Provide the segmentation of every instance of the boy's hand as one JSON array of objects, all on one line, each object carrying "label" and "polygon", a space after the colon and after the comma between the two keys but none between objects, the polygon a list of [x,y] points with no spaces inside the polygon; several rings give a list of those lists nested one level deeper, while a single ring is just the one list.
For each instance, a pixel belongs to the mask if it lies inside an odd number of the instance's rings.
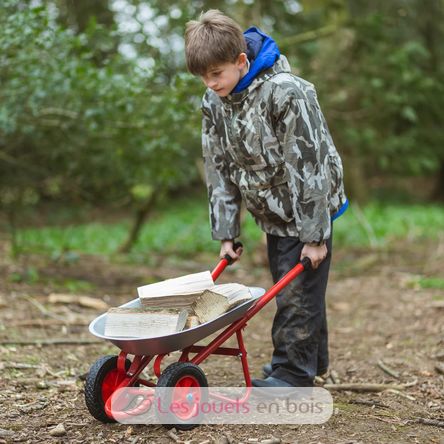
[{"label": "boy's hand", "polygon": [[242,248],[238,248],[236,253],[233,249],[233,244],[234,244],[233,240],[222,240],[221,243],[220,258],[225,258],[223,257],[227,254],[235,261],[239,259],[241,254],[242,254],[243,249]]},{"label": "boy's hand", "polygon": [[301,255],[301,261],[305,257],[310,258],[312,265],[312,269],[317,269],[321,262],[326,258],[327,254],[327,247],[325,244],[318,246],[310,244],[305,244],[302,250]]}]

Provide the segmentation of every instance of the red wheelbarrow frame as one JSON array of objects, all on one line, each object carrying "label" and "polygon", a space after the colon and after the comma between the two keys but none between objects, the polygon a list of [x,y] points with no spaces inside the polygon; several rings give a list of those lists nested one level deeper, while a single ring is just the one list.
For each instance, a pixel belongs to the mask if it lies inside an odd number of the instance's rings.
[{"label": "red wheelbarrow frame", "polygon": [[[306,269],[311,267],[310,258],[305,258],[293,268],[280,280],[267,291],[247,310],[244,316],[227,327],[214,339],[206,346],[192,345],[183,349],[178,362],[189,362],[198,365],[211,355],[237,356],[241,358],[246,387],[252,387],[247,357],[247,353],[244,343],[242,331],[246,326],[248,321],[269,302],[285,287]],[[112,394],[122,388],[131,387],[137,384],[155,388],[156,384],[138,377],[155,356],[153,367],[154,374],[159,378],[161,374],[161,363],[166,354],[149,356],[145,355],[135,355],[129,369],[126,369],[127,353],[123,351],[118,355],[116,372],[110,375],[108,380],[104,381],[102,390],[107,390],[105,409],[106,414],[112,419],[117,419],[118,413],[111,408]],[[211,274],[214,282],[219,276],[232,261],[227,258],[222,258]],[[236,333],[238,347],[220,347]],[[146,408],[146,404],[142,403],[130,413],[135,415],[139,409],[141,414]],[[192,359],[188,359],[190,353],[196,353]]]}]

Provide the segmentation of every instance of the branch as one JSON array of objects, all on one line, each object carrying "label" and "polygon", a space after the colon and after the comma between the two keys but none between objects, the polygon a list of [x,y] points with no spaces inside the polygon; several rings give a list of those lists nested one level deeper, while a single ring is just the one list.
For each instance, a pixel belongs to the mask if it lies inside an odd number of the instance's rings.
[{"label": "branch", "polygon": [[323,388],[334,391],[346,391],[369,392],[379,392],[390,389],[395,390],[404,390],[406,387],[406,385],[392,384],[387,384],[365,383],[346,383],[342,384],[327,384],[323,385]]},{"label": "branch", "polygon": [[384,372],[393,377],[397,379],[399,379],[399,373],[394,370],[390,369],[389,367],[384,364],[382,360],[378,360],[377,364],[379,368],[381,368]]},{"label": "branch", "polygon": [[22,298],[26,300],[35,306],[43,315],[53,319],[61,321],[65,321],[64,317],[58,315],[53,313],[49,310],[44,307],[41,303],[34,298],[30,296],[25,295],[21,295],[20,298]]},{"label": "branch", "polygon": [[19,162],[17,159],[1,151],[0,152],[0,159],[1,159],[10,164],[19,166],[20,167],[28,170],[29,171],[35,172],[35,166],[33,165],[31,166],[26,163]]},{"label": "branch", "polygon": [[351,121],[359,119],[365,119],[370,115],[370,111],[367,109],[344,110],[340,110],[332,108],[328,108],[328,114],[334,118],[341,120],[347,121]]},{"label": "branch", "polygon": [[40,110],[39,115],[56,115],[69,118],[74,119],[78,118],[79,114],[78,112],[54,107],[49,107]]},{"label": "branch", "polygon": [[305,32],[297,35],[284,38],[279,41],[279,47],[284,48],[289,46],[307,42],[313,40],[327,36],[334,33],[340,29],[338,25],[330,25],[314,30]]},{"label": "branch", "polygon": [[444,428],[444,421],[435,420],[433,419],[421,418],[417,418],[414,422],[432,426]]}]

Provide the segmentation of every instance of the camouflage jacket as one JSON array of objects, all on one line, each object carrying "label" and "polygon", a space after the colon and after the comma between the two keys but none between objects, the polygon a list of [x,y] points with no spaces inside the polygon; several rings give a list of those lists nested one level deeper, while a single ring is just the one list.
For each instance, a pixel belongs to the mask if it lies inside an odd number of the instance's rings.
[{"label": "camouflage jacket", "polygon": [[210,206],[210,216],[213,240],[235,239],[240,233],[240,207],[242,200],[263,231],[279,236],[297,237],[303,242],[313,242],[330,238],[331,217],[345,202],[342,164],[319,106],[314,85],[292,74],[287,59],[281,55],[274,65],[260,74],[246,90],[220,99],[211,89],[207,90],[202,101],[203,123],[202,134],[203,154]]}]

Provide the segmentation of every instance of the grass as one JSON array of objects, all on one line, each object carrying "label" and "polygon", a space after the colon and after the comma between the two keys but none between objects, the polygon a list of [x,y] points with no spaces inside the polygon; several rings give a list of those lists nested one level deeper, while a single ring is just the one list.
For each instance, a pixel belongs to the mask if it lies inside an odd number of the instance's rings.
[{"label": "grass", "polygon": [[426,239],[437,239],[444,236],[444,207],[436,205],[383,204],[374,202],[361,209],[358,205],[352,205],[346,214],[335,223],[335,243],[341,245],[348,246],[383,247],[402,240],[410,242]]},{"label": "grass", "polygon": [[[400,205],[372,203],[362,208],[353,204],[346,213],[334,223],[334,237],[336,247],[358,247],[380,249],[402,240],[411,242],[423,239],[437,239],[444,236],[444,208],[436,205]],[[197,252],[218,253],[218,243],[211,240],[207,206],[204,198],[194,198],[180,199],[159,210],[145,223],[138,242],[134,247],[130,258],[147,257],[152,253],[190,257]],[[132,221],[128,218],[113,223],[93,222],[84,224],[63,226],[47,226],[40,228],[19,229],[17,236],[17,244],[21,253],[41,253],[75,262],[78,258],[78,253],[113,255],[125,239]],[[250,215],[246,214],[242,226],[242,240],[247,250],[251,250],[261,240],[261,233]]]},{"label": "grass", "polygon": [[432,289],[439,289],[444,290],[444,280],[443,278],[435,277],[421,277],[419,280],[419,285],[421,288]]},{"label": "grass", "polygon": [[[142,255],[146,256],[152,253],[176,254],[184,257],[192,255],[197,252],[218,252],[218,243],[211,240],[208,210],[204,197],[200,198],[181,199],[177,202],[170,202],[168,207],[160,208],[145,224],[140,234],[139,240],[132,250],[132,256]],[[86,224],[55,226],[22,229],[17,232],[17,242],[20,253],[40,253],[52,255],[55,259],[62,258],[66,261],[75,262],[78,258],[78,253],[113,255],[125,240],[132,221],[128,218],[114,223],[93,222]],[[243,228],[243,235],[242,240],[247,247],[252,246],[260,240],[261,234],[252,219],[248,218]]]}]

